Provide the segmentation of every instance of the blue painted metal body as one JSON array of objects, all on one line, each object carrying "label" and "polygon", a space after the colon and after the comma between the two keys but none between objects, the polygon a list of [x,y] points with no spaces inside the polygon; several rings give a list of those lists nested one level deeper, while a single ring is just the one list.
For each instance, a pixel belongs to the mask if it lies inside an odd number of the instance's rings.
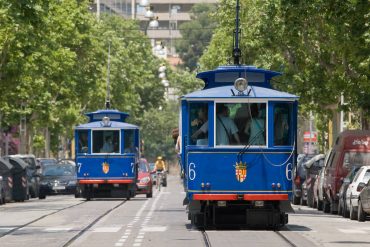
[{"label": "blue painted metal body", "polygon": [[[126,123],[124,121],[129,114],[115,110],[100,110],[98,111],[86,114],[89,118],[89,123],[83,124],[75,127],[75,133],[77,174],[78,181],[83,180],[102,180],[106,181],[111,180],[111,184],[115,180],[132,180],[131,183],[135,184],[137,175],[137,171],[135,167],[138,161],[139,153],[139,127],[135,125]],[[117,152],[111,153],[94,153],[92,148],[93,146],[93,140],[92,133],[95,131],[108,131],[110,130],[119,132],[119,147]],[[135,147],[131,150],[128,151],[124,149],[125,145],[125,136],[128,130],[134,131],[134,139]],[[79,136],[82,131],[87,131],[88,135],[88,143],[86,152],[81,152],[78,147]],[[102,120],[104,116],[110,118],[109,124],[105,125]],[[108,164],[108,168],[104,171],[103,164]]]},{"label": "blue painted metal body", "polygon": [[[184,185],[188,200],[192,202],[194,194],[236,194],[240,195],[257,194],[285,194],[292,195],[292,172],[296,158],[296,152],[298,96],[274,90],[270,83],[271,78],[282,73],[261,69],[251,66],[239,66],[223,66],[211,71],[201,72],[196,76],[205,82],[204,89],[190,93],[182,97],[181,106],[181,126],[180,131],[182,138],[181,164],[185,174]],[[247,165],[246,179],[240,183],[236,176],[236,165],[238,161],[238,154],[246,146],[217,146],[214,135],[216,126],[216,103],[256,103],[266,103],[266,146],[250,146],[240,160]],[[208,103],[208,144],[203,146],[191,145],[190,114],[189,108],[191,103]],[[291,106],[290,132],[289,136],[292,140],[288,146],[274,145],[277,130],[274,126],[274,110],[280,103],[285,103]],[[235,80],[241,77],[246,78],[249,84],[243,95],[238,95],[233,85]],[[277,184],[282,185],[278,189]]]}]

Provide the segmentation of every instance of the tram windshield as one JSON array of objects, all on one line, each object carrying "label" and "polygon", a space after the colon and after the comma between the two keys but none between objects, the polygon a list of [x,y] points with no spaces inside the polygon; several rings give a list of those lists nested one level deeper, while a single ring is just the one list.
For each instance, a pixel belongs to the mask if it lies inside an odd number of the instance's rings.
[{"label": "tram windshield", "polygon": [[277,103],[279,104],[275,104],[274,111],[274,145],[277,146],[289,146],[293,145],[294,140],[291,129],[291,123],[293,104],[291,103]]},{"label": "tram windshield", "polygon": [[216,103],[216,114],[215,118],[216,128],[216,137],[215,135],[216,145],[223,146],[246,145],[253,145],[262,146],[266,145],[266,103]]},{"label": "tram windshield", "polygon": [[124,153],[136,153],[135,140],[135,130],[131,129],[133,130],[124,130]]},{"label": "tram windshield", "polygon": [[87,153],[88,151],[88,131],[86,130],[81,130],[79,131],[78,132],[78,153]]},{"label": "tram windshield", "polygon": [[92,144],[93,149],[93,153],[119,153],[120,147],[120,137],[119,130],[94,130],[93,132],[92,130],[93,140],[93,146]]}]

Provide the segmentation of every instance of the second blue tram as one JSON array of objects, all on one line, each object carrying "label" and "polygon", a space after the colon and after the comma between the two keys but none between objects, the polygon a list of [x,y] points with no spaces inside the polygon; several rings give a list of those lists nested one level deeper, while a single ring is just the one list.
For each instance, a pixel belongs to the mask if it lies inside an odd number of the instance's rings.
[{"label": "second blue tram", "polygon": [[205,84],[203,89],[183,96],[181,102],[181,126],[180,131],[182,139],[181,163],[185,172],[184,186],[187,194],[184,203],[188,205],[188,216],[192,223],[199,226],[237,225],[279,227],[287,223],[288,219],[287,212],[291,211],[290,200],[292,192],[292,171],[296,157],[296,142],[298,97],[288,93],[274,90],[270,83],[271,79],[280,73],[250,66],[238,65],[219,67],[215,70],[198,73],[197,77],[203,80]]},{"label": "second blue tram", "polygon": [[86,114],[89,118],[89,122],[85,124],[80,125],[75,128],[75,144],[77,175],[77,196],[88,199],[99,197],[130,198],[135,196],[137,173],[137,166],[139,154],[139,127],[125,122],[129,114],[115,110],[100,110],[98,111]]}]

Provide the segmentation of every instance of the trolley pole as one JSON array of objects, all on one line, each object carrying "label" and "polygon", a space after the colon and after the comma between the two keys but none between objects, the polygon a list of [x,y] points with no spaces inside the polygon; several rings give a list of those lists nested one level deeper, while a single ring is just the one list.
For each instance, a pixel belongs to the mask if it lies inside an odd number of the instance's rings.
[{"label": "trolley pole", "polygon": [[236,25],[234,43],[233,48],[233,52],[234,64],[236,65],[240,65],[241,49],[240,51],[239,42],[239,32],[240,34],[239,25],[239,13],[240,7],[239,0],[237,0],[236,9]]}]

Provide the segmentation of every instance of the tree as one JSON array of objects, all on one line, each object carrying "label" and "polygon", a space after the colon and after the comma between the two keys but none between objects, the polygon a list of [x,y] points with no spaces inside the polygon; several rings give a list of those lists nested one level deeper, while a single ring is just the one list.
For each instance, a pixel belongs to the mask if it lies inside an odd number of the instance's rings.
[{"label": "tree", "polygon": [[197,68],[198,61],[204,50],[208,44],[211,39],[213,31],[215,27],[215,23],[211,17],[210,19],[210,14],[214,12],[216,8],[215,5],[202,3],[200,4],[196,4],[192,7],[191,12],[191,21],[183,23],[179,27],[181,33],[183,38],[176,42],[175,47],[181,58],[183,62],[183,67],[193,70]]}]

